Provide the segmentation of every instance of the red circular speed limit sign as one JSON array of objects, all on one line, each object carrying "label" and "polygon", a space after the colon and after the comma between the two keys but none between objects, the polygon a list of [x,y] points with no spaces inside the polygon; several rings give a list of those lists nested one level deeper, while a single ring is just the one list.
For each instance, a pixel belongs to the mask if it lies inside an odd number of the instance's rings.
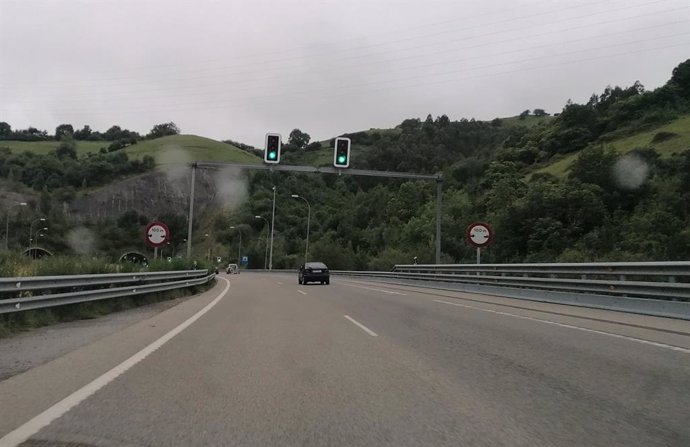
[{"label": "red circular speed limit sign", "polygon": [[153,222],[147,226],[145,233],[145,239],[148,245],[155,248],[160,247],[166,244],[170,238],[170,233],[168,227],[164,223],[160,222]]},{"label": "red circular speed limit sign", "polygon": [[489,245],[493,238],[493,231],[490,226],[486,223],[482,222],[473,222],[467,227],[466,234],[467,241],[472,245],[480,248]]}]

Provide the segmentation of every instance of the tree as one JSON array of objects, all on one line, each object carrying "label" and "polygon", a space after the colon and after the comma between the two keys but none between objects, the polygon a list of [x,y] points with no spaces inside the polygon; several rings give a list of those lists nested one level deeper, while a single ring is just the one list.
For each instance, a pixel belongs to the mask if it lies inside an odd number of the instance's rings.
[{"label": "tree", "polygon": [[75,131],[73,135],[76,140],[85,140],[89,138],[92,134],[92,131],[89,125],[84,125],[84,127],[80,130]]},{"label": "tree", "polygon": [[544,109],[543,109],[538,108],[533,110],[533,115],[537,117],[540,117],[548,115]]},{"label": "tree", "polygon": [[75,159],[77,158],[75,141],[72,139],[70,134],[67,134],[56,149],[56,153],[57,157],[61,159],[68,158]]},{"label": "tree", "polygon": [[304,149],[309,143],[310,139],[310,135],[297,129],[291,131],[288,139],[288,143],[300,149]]},{"label": "tree", "polygon": [[439,127],[444,128],[449,126],[450,125],[450,121],[447,115],[444,114],[439,117],[437,117],[436,121],[435,121],[438,126]]},{"label": "tree", "polygon": [[530,110],[526,109],[528,110],[525,110],[519,114],[519,118],[520,120],[524,120],[526,117],[530,115]]},{"label": "tree", "polygon": [[674,85],[685,97],[690,97],[690,58],[677,66],[673,69],[672,76],[668,84]]},{"label": "tree", "polygon": [[149,139],[159,138],[161,137],[180,134],[180,130],[174,122],[169,122],[155,125],[146,137]]},{"label": "tree", "polygon": [[67,136],[72,137],[74,133],[74,129],[72,125],[70,124],[61,124],[56,127],[55,134],[55,139],[59,141],[62,140],[63,137]]},{"label": "tree", "polygon": [[583,183],[587,183],[600,186],[605,191],[611,191],[615,189],[615,184],[612,171],[615,162],[618,156],[614,149],[600,146],[586,148],[579,153],[577,158],[573,163],[570,170],[569,178],[578,180]]},{"label": "tree", "polygon": [[0,138],[8,138],[12,136],[12,129],[10,125],[6,122],[0,122]]},{"label": "tree", "polygon": [[114,141],[121,138],[122,136],[122,130],[120,126],[114,125],[112,127],[107,130],[104,134],[105,139],[109,141]]}]

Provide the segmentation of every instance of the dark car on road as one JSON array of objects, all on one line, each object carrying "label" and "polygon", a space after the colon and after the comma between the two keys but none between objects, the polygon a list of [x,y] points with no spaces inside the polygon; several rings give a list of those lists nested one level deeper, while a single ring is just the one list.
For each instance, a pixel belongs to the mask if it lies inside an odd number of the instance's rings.
[{"label": "dark car on road", "polygon": [[298,275],[298,280],[299,284],[306,284],[309,282],[319,282],[322,284],[329,284],[330,280],[328,267],[323,262],[307,262],[300,267]]}]

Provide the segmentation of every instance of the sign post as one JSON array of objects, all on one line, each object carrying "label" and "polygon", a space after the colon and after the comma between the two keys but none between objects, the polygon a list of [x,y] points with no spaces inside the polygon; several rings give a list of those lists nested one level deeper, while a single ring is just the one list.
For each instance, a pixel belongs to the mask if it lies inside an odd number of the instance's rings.
[{"label": "sign post", "polygon": [[157,259],[158,255],[158,248],[163,246],[169,241],[170,237],[170,232],[166,224],[162,222],[152,222],[146,227],[145,236],[145,240],[148,245],[154,248],[154,259]]},{"label": "sign post", "polygon": [[489,245],[493,239],[493,231],[487,223],[481,222],[473,222],[466,228],[466,238],[469,244],[476,247],[476,263],[480,265],[481,257],[481,248]]}]

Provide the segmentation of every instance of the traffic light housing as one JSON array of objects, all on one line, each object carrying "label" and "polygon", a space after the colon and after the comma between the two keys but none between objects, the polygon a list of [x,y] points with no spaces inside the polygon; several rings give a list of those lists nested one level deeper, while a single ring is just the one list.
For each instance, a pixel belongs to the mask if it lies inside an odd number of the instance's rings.
[{"label": "traffic light housing", "polygon": [[266,163],[275,164],[279,163],[280,159],[281,151],[281,135],[279,134],[268,133],[266,136],[265,143],[264,162]]},{"label": "traffic light housing", "polygon": [[349,138],[339,137],[335,139],[334,158],[333,164],[337,168],[348,168],[350,163],[350,155],[351,141]]}]

